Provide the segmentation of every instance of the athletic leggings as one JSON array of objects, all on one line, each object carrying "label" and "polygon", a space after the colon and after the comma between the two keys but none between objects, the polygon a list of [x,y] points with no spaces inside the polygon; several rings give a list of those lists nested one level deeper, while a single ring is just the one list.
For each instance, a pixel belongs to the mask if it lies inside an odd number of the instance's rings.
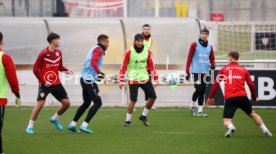
[{"label": "athletic leggings", "polygon": [[3,153],[2,140],[2,132],[3,122],[4,118],[5,106],[0,106],[0,153]]},{"label": "athletic leggings", "polygon": [[78,121],[85,111],[91,104],[92,100],[94,103],[90,109],[87,116],[85,120],[85,122],[89,123],[94,116],[97,112],[98,110],[102,105],[102,101],[100,96],[98,95],[99,91],[98,85],[95,83],[91,83],[91,81],[87,81],[82,78],[81,79],[81,83],[83,95],[83,100],[84,100],[83,104],[79,107],[73,120],[76,122]]},{"label": "athletic leggings", "polygon": [[209,81],[210,80],[203,75],[201,74],[193,74],[194,80],[195,84],[194,82],[195,92],[193,93],[192,100],[193,101],[195,102],[198,98],[198,104],[199,106],[203,106],[205,92],[207,87],[207,83],[206,85],[205,81]]}]

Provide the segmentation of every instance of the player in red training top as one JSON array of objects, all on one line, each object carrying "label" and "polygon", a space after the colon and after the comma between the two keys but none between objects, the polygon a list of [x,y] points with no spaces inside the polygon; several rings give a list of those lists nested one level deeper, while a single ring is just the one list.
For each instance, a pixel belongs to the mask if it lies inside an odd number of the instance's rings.
[{"label": "player in red training top", "polygon": [[239,56],[239,52],[235,51],[229,51],[228,58],[229,64],[223,67],[217,76],[214,84],[211,90],[209,97],[207,101],[207,105],[214,105],[214,96],[219,86],[219,81],[224,81],[225,88],[224,93],[225,102],[223,115],[224,121],[224,125],[228,130],[225,135],[225,137],[230,137],[236,130],[235,126],[233,125],[232,120],[236,110],[239,108],[243,110],[262,130],[266,136],[271,137],[272,135],[265,125],[261,117],[252,110],[252,105],[249,100],[245,89],[245,81],[250,88],[251,96],[253,101],[259,102],[259,101],[256,95],[256,91],[255,86],[251,79],[249,72],[243,67],[238,63]]},{"label": "player in red training top", "polygon": [[35,63],[33,68],[33,72],[37,78],[39,82],[39,88],[38,93],[37,102],[35,106],[32,111],[28,126],[26,130],[28,134],[34,134],[33,127],[34,123],[40,111],[44,105],[46,97],[50,93],[59,101],[63,104],[58,108],[56,113],[50,118],[50,122],[53,123],[56,128],[60,131],[64,130],[62,126],[59,122],[59,116],[63,114],[67,110],[70,105],[69,99],[68,98],[67,93],[61,83],[59,76],[59,71],[63,72],[67,74],[71,74],[73,73],[63,66],[62,59],[62,55],[61,51],[57,49],[60,45],[60,36],[54,33],[50,33],[47,38],[49,46],[41,51]]}]

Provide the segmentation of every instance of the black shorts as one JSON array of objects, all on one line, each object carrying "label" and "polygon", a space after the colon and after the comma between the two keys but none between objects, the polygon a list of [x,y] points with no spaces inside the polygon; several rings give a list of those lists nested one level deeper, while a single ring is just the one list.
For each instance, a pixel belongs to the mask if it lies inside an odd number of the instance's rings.
[{"label": "black shorts", "polygon": [[[149,94],[145,92],[145,101],[146,101],[151,97],[148,95]],[[148,71],[149,75],[149,81],[151,82],[152,81],[152,77],[151,76],[150,71]]]},{"label": "black shorts", "polygon": [[149,94],[145,92],[145,101],[146,101],[151,97],[148,95]]},{"label": "black shorts", "polygon": [[142,89],[145,93],[145,97],[148,98],[155,98],[153,99],[157,98],[156,93],[151,81],[146,82],[148,83],[142,84],[129,84],[130,96],[130,100],[134,102],[137,102],[138,92],[139,87],[143,88]]},{"label": "black shorts", "polygon": [[68,99],[68,96],[66,91],[62,85],[63,84],[59,84],[54,86],[47,87],[43,84],[42,83],[39,87],[37,101],[46,100],[46,98],[50,92],[58,101],[62,102],[61,101],[61,100],[66,99]]},{"label": "black shorts", "polygon": [[[194,83],[194,87],[196,88],[200,87],[201,88],[206,89],[207,85],[210,83],[211,79],[212,78],[208,75],[193,73]],[[199,85],[198,83],[199,81]]]},{"label": "black shorts", "polygon": [[240,97],[236,97],[230,98],[226,100],[225,101],[224,109],[223,118],[227,118],[231,119],[233,118],[235,113],[238,108],[242,109],[247,115],[250,115],[252,112],[252,105],[250,101],[247,96],[238,96]]},{"label": "black shorts", "polygon": [[97,94],[100,92],[97,84],[87,80],[85,80],[82,78],[81,77],[80,81],[82,88],[83,98],[84,102],[98,101],[96,100],[100,99],[100,96]]}]

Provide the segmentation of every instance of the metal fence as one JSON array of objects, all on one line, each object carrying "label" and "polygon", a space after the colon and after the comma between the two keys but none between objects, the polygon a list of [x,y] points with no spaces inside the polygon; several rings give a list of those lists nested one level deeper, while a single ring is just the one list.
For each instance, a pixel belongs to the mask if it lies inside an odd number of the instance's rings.
[{"label": "metal fence", "polygon": [[219,13],[224,15],[224,21],[276,21],[276,0],[0,0],[0,17],[10,17],[14,16],[19,17],[45,17],[70,15],[68,16],[73,17],[144,17],[197,17],[203,20],[210,21],[212,13]]},{"label": "metal fence", "polygon": [[0,17],[13,17],[11,16],[20,17],[36,17],[49,16],[49,17],[53,15],[56,9],[55,8],[56,0],[0,0]]}]

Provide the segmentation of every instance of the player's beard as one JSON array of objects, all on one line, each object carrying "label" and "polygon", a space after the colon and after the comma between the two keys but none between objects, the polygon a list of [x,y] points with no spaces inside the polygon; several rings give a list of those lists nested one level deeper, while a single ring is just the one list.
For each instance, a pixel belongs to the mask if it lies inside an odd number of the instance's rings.
[{"label": "player's beard", "polygon": [[141,47],[139,47],[136,45],[134,45],[134,47],[137,53],[141,53],[143,51],[144,47],[144,45],[141,45]]}]

